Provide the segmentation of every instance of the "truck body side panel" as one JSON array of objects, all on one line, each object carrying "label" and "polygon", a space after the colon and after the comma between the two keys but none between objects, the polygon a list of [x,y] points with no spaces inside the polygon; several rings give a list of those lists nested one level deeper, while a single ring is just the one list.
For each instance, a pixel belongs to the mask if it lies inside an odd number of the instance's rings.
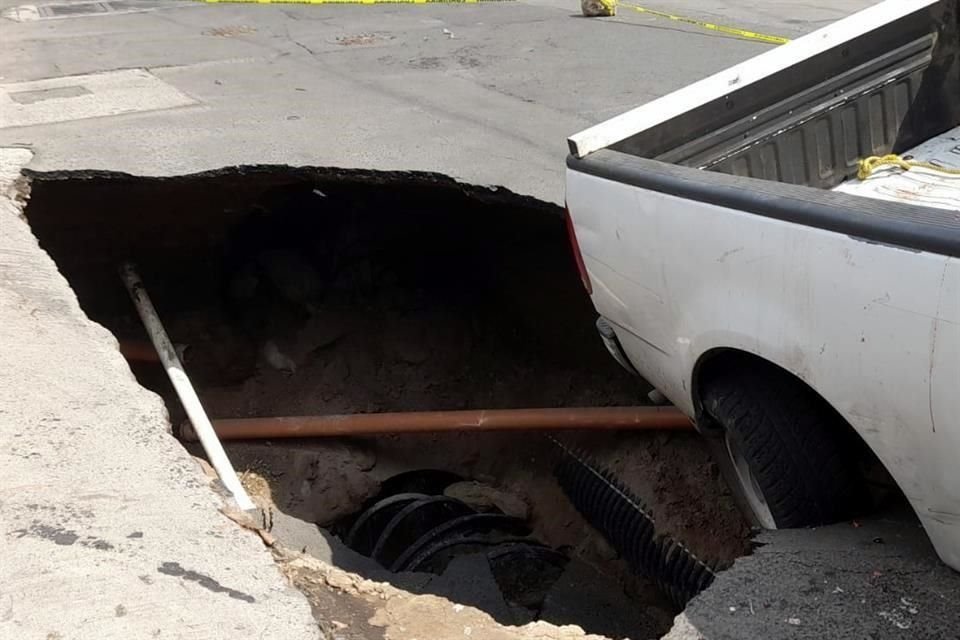
[{"label": "truck body side panel", "polygon": [[689,415],[695,411],[691,377],[700,356],[716,348],[735,348],[763,358],[799,376],[844,416],[882,461],[903,490],[948,563],[960,568],[960,537],[945,530],[960,524],[960,473],[945,473],[960,447],[960,397],[956,375],[960,329],[957,292],[960,261],[947,255],[871,242],[811,226],[656,191],[570,169],[568,176],[568,204],[594,289],[593,302],[600,313],[610,319],[627,354],[639,372]]}]

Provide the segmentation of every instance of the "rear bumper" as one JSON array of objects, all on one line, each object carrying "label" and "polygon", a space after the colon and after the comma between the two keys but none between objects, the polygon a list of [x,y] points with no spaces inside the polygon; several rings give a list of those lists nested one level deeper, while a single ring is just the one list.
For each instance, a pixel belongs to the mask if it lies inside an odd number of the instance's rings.
[{"label": "rear bumper", "polygon": [[613,358],[625,369],[630,373],[639,377],[639,374],[635,367],[631,364],[617,336],[609,322],[603,317],[599,317],[596,322],[596,326],[599,334],[606,348]]}]

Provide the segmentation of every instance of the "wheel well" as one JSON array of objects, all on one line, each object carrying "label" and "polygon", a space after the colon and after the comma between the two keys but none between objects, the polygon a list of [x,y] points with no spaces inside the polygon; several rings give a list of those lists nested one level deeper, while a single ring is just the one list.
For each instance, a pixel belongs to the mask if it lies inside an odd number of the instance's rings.
[{"label": "wheel well", "polygon": [[838,417],[837,423],[843,427],[835,436],[848,447],[853,459],[857,461],[868,483],[875,486],[882,486],[899,492],[897,485],[887,470],[853,426],[815,389],[803,380],[784,368],[757,355],[731,348],[719,348],[707,352],[700,357],[694,369],[692,379],[692,391],[698,428],[707,437],[720,434],[720,428],[703,409],[703,395],[710,382],[722,376],[736,376],[748,368],[754,371],[759,370],[775,371],[788,376],[798,384],[809,390],[815,400],[830,408]]},{"label": "wheel well", "polygon": [[[717,426],[709,424],[711,419],[703,410],[703,394],[710,382],[720,377],[738,376],[741,372],[763,370],[775,371],[788,376],[811,391],[821,402],[832,407],[815,389],[791,372],[770,361],[751,353],[731,348],[717,348],[704,353],[699,359],[694,369],[692,379],[692,391],[698,425],[709,429]],[[854,428],[843,418],[843,423],[856,435]]]}]

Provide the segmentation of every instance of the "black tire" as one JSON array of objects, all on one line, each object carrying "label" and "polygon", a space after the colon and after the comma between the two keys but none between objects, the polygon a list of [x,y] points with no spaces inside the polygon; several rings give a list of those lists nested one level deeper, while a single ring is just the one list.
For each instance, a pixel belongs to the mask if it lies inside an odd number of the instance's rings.
[{"label": "black tire", "polygon": [[[865,509],[867,497],[858,469],[858,456],[850,435],[850,428],[839,414],[803,383],[779,369],[747,366],[729,376],[718,376],[708,382],[702,395],[704,411],[722,428],[745,460],[778,528],[795,528],[826,524],[849,518]],[[718,460],[739,500],[743,504],[743,487],[728,476],[732,466],[728,455],[728,460]],[[724,455],[727,449],[713,446],[715,455]]]}]

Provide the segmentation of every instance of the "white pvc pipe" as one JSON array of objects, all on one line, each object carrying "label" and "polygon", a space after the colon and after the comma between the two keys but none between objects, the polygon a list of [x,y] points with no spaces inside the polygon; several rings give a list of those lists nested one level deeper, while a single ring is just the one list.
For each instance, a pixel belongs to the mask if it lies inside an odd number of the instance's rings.
[{"label": "white pvc pipe", "polygon": [[175,348],[166,332],[160,319],[134,266],[130,263],[125,263],[121,269],[121,276],[170,380],[173,385],[211,464],[219,476],[223,485],[232,495],[239,509],[244,510],[255,509],[254,504],[243,487],[219,440],[209,419],[206,414],[198,397],[183,368]]}]

